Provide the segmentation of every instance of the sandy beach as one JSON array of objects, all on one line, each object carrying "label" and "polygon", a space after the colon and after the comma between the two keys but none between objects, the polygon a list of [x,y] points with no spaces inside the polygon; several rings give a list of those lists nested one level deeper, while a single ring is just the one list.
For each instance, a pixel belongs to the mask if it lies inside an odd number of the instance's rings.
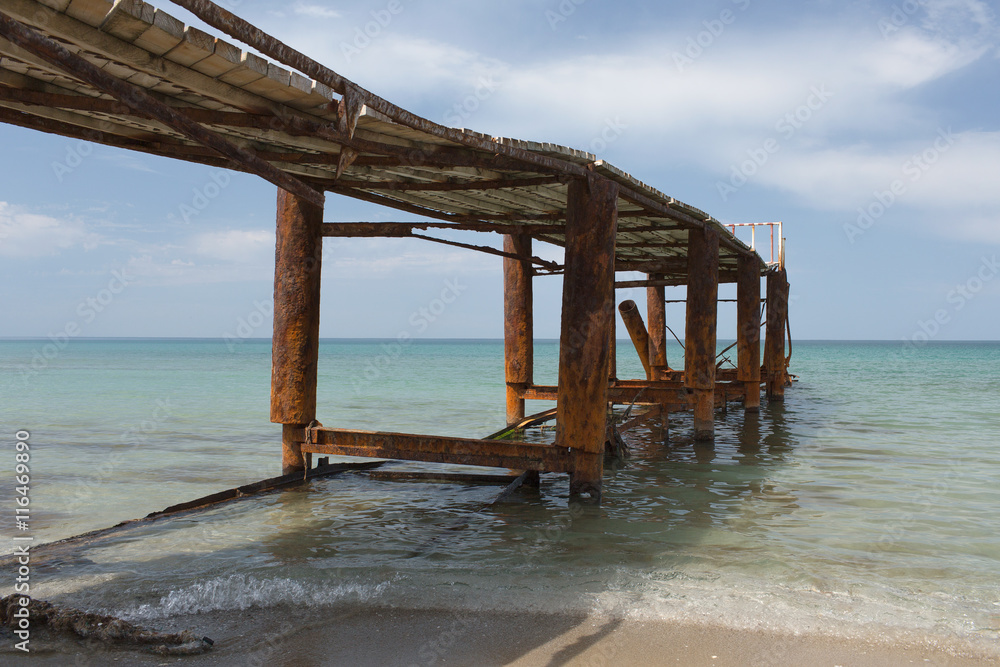
[{"label": "sandy beach", "polygon": [[174,619],[156,629],[170,631],[188,628],[211,637],[216,643],[208,654],[185,657],[165,657],[67,639],[36,636],[31,656],[14,655],[6,645],[1,656],[8,665],[170,665],[281,665],[287,667],[303,667],[315,665],[398,666],[464,665],[481,667],[505,665],[525,667],[565,665],[674,665],[723,667],[772,666],[888,667],[914,665],[969,667],[996,664],[997,651],[939,640],[916,646],[887,638],[867,640],[805,635],[792,636],[752,630],[735,630],[714,626],[549,614],[489,612],[458,616],[455,612],[358,607],[309,613],[288,608],[237,614],[216,612]]}]

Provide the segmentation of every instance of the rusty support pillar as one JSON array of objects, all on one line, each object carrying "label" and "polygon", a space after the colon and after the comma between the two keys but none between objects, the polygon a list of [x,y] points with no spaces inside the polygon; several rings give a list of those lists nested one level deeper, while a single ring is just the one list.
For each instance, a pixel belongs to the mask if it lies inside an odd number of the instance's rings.
[{"label": "rusty support pillar", "polygon": [[738,380],[744,384],[745,390],[744,408],[746,412],[758,412],[760,403],[760,263],[756,257],[748,256],[740,256],[738,260],[737,279],[737,322]]},{"label": "rusty support pillar", "polygon": [[589,494],[592,500],[600,501],[603,472],[610,353],[608,344],[614,316],[614,264],[618,185],[602,176],[571,180],[568,191],[565,256],[559,361],[556,445],[573,449],[574,467],[570,480],[571,495]]},{"label": "rusty support pillar", "polygon": [[609,340],[609,381],[614,383],[617,379],[617,340],[616,335],[617,323],[617,319],[613,314],[611,321]]},{"label": "rusty support pillar", "polygon": [[[508,426],[525,418],[524,390],[533,383],[533,314],[532,267],[528,261],[505,258],[503,262],[504,272],[505,359],[506,393],[506,415]],[[527,234],[504,235],[504,252],[527,257],[531,256],[532,238]]]},{"label": "rusty support pillar", "polygon": [[[666,319],[665,288],[661,286],[647,287],[647,312],[649,343],[649,358],[652,371],[652,379],[656,380],[660,379],[660,373],[669,369],[666,350]],[[657,274],[649,274],[648,278],[653,281],[664,277]]]},{"label": "rusty support pillar", "polygon": [[789,286],[785,270],[781,268],[767,275],[766,289],[767,304],[766,308],[767,316],[764,362],[766,372],[767,396],[770,401],[780,402],[784,400],[784,391],[786,378],[785,336],[788,308]]},{"label": "rusty support pillar", "polygon": [[305,460],[301,451],[305,427],[316,418],[316,392],[319,338],[320,292],[323,208],[300,197],[279,188],[277,202],[277,222],[274,295],[274,327],[272,349],[271,422],[283,424],[282,439],[282,472],[288,474],[305,469]]},{"label": "rusty support pillar", "polygon": [[629,333],[630,337],[637,352],[645,372],[647,381],[654,379],[649,356],[650,338],[645,325],[634,300],[626,300],[619,305],[619,311]]},{"label": "rusty support pillar", "polygon": [[714,439],[714,398],[716,362],[719,243],[719,232],[711,227],[689,230],[687,292],[687,311],[685,335],[685,387],[690,390],[694,416],[694,439],[704,441]]}]

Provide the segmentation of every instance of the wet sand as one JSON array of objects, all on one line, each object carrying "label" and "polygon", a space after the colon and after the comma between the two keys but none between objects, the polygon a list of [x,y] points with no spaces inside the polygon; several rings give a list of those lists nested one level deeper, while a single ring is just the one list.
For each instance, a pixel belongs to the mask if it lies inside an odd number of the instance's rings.
[{"label": "wet sand", "polygon": [[865,640],[806,635],[792,636],[752,630],[735,630],[712,626],[532,613],[482,612],[478,613],[358,607],[347,609],[275,609],[203,614],[149,624],[162,631],[191,630],[214,638],[216,646],[207,654],[185,657],[163,657],[132,650],[107,648],[80,640],[45,638],[41,630],[34,636],[31,656],[13,654],[6,637],[0,659],[6,665],[275,665],[295,667],[318,665],[383,666],[465,665],[483,667],[496,665],[531,666],[673,665],[725,667],[766,666],[813,666],[875,667],[921,665],[968,667],[997,664],[1000,651],[995,645],[973,646],[950,640],[911,646],[888,638]]}]

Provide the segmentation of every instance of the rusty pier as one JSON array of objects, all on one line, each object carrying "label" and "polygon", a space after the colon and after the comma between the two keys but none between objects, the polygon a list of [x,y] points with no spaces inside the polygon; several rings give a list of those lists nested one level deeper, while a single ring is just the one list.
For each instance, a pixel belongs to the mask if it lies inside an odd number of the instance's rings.
[{"label": "rusty pier", "polygon": [[[759,410],[762,385],[770,401],[781,401],[787,382],[788,285],[779,223],[749,223],[750,242],[706,213],[665,194],[584,151],[441,126],[392,104],[207,0],[174,0],[209,25],[216,35],[186,25],[162,9],[138,0],[1,0],[0,5],[0,122],[81,140],[259,176],[278,187],[271,421],[282,425],[282,472],[291,473],[308,468],[312,455],[358,456],[472,465],[568,474],[572,493],[600,500],[608,427],[608,405],[641,402],[660,412],[692,412],[695,439],[711,442],[717,405],[740,400],[747,411]],[[502,264],[504,281],[506,412],[509,425],[526,419],[526,401],[555,400],[556,437],[552,444],[349,430],[319,425],[316,401],[322,250],[325,237],[411,237],[493,255]],[[536,385],[533,374],[533,281],[561,275],[563,287],[558,384]],[[330,195],[345,195],[418,217],[412,222],[324,222]],[[717,354],[719,283],[737,283],[737,363],[726,369]],[[684,370],[672,367],[667,355],[667,288],[685,288]],[[615,364],[615,310],[619,310],[645,370],[643,379],[618,379]],[[502,235],[502,246],[457,242],[446,233],[457,230]],[[646,288],[646,321],[630,300],[616,308],[616,289]],[[771,227],[772,249],[768,262],[755,249],[760,226]],[[561,263],[536,257],[538,243],[557,245],[565,250]],[[761,279],[766,280],[766,326],[761,323]],[[760,335],[766,329],[762,364]]]}]

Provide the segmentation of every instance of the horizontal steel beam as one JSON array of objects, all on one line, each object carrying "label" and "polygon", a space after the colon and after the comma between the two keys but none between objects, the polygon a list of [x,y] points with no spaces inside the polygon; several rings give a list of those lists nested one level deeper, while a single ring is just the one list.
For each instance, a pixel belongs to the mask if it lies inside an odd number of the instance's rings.
[{"label": "horizontal steel beam", "polygon": [[[619,404],[642,403],[657,403],[669,410],[676,411],[687,409],[689,401],[688,395],[682,381],[637,381],[618,381],[608,388],[608,399],[610,403]],[[523,390],[523,398],[530,400],[540,400],[551,401],[557,399],[558,392],[555,386],[533,385]],[[741,382],[716,382],[716,392],[718,397],[734,397],[743,395],[746,389]],[[683,373],[678,371],[670,371],[670,376]]]},{"label": "horizontal steel beam", "polygon": [[482,222],[478,223],[414,222],[337,222],[335,223],[323,223],[322,234],[326,237],[403,237],[412,235],[414,230],[440,229],[445,230],[491,232],[503,234],[538,234],[564,231],[557,225]]},{"label": "horizontal steel beam", "polygon": [[571,472],[574,466],[574,455],[569,449],[555,446],[512,441],[474,439],[315,427],[306,430],[306,442],[302,447],[303,453],[392,459],[504,468],[545,472]]}]

